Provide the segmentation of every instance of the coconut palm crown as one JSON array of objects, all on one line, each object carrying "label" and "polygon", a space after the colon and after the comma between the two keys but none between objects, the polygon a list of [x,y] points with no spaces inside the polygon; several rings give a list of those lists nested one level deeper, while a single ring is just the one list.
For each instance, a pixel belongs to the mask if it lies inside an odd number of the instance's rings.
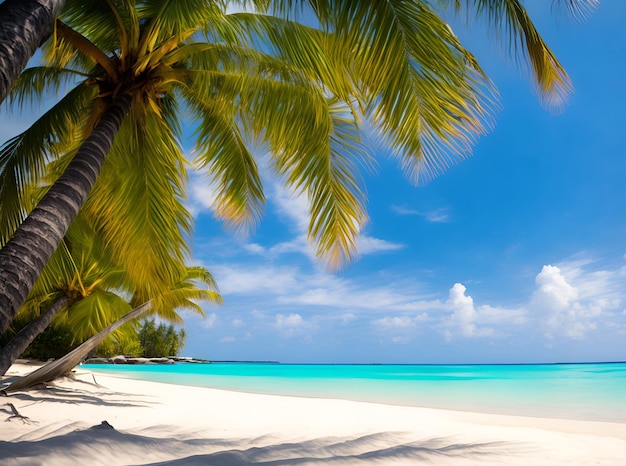
[{"label": "coconut palm crown", "polygon": [[[309,237],[319,255],[334,267],[354,257],[356,238],[366,222],[365,196],[359,172],[374,163],[362,136],[364,128],[397,158],[413,182],[426,181],[470,154],[473,142],[490,127],[494,90],[475,60],[428,1],[389,0],[384,2],[264,0],[238,2],[201,0],[68,0],[44,53],[44,65],[25,70],[12,88],[11,100],[21,106],[48,91],[68,90],[58,102],[25,132],[6,143],[0,155],[1,242],[11,239],[0,253],[0,298],[18,286],[12,282],[18,268],[35,263],[29,274],[20,273],[18,281],[32,283],[59,242],[102,167],[102,173],[84,207],[114,251],[115,259],[139,279],[164,273],[163,284],[181,275],[191,221],[183,203],[187,163],[182,150],[181,116],[192,115],[195,132],[195,166],[207,169],[216,189],[216,215],[232,227],[244,229],[255,224],[262,212],[265,197],[254,153],[268,153],[269,165],[293,192],[306,194],[310,204]],[[540,90],[546,95],[564,97],[570,87],[566,73],[538,35],[518,0],[465,1],[479,14],[487,13],[495,26],[511,30],[523,53],[528,51]],[[27,212],[22,201],[28,185],[36,185],[50,169],[61,176],[46,196],[66,203],[35,209],[19,228]],[[1,331],[18,308],[0,299]],[[20,259],[41,244],[46,252],[36,259]],[[52,217],[66,210],[66,204],[73,204],[59,224]],[[69,188],[87,178],[79,196]],[[228,12],[234,4],[256,11]],[[161,267],[174,256],[178,266]],[[441,4],[462,5],[460,1],[445,1]]]}]

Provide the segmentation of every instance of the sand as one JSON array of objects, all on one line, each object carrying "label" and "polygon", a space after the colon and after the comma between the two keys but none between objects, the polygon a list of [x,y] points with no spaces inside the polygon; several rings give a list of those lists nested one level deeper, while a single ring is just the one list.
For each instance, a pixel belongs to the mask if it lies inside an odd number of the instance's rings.
[{"label": "sand", "polygon": [[[468,465],[483,464],[506,465],[626,465],[626,424],[492,415],[338,400],[263,395],[141,381],[94,374],[78,367],[73,380],[68,378],[43,387],[15,393],[0,399],[0,464],[5,465],[206,465],[228,466],[253,464],[268,465]],[[7,375],[24,374],[34,369],[31,365],[15,364]],[[15,417],[10,402],[24,418]]]}]

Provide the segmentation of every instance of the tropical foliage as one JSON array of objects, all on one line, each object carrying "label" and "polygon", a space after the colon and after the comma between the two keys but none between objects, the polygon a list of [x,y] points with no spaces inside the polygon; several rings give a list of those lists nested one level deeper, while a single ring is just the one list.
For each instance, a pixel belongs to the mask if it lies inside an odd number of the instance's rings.
[{"label": "tropical foliage", "polygon": [[[107,156],[100,177],[84,208],[133,282],[151,282],[152,292],[172,281],[184,269],[185,241],[192,220],[183,205],[187,161],[183,155],[181,117],[191,113],[195,130],[195,167],[206,168],[216,189],[216,215],[236,229],[252,227],[262,214],[264,199],[256,152],[266,151],[268,165],[293,192],[306,194],[310,204],[309,236],[318,254],[334,267],[354,256],[356,239],[366,221],[365,196],[359,172],[373,165],[362,130],[373,131],[414,182],[427,180],[468,155],[477,136],[488,131],[494,90],[471,53],[463,47],[432,2],[399,0],[381,2],[264,0],[236,2],[199,0],[68,0],[44,53],[44,65],[26,70],[13,86],[11,100],[19,105],[40,99],[45,92],[69,89],[60,100],[30,128],[7,143],[0,154],[2,242],[7,241],[25,217],[24,197],[46,172],[60,175],[65,189],[81,176],[67,174],[74,156],[94,147]],[[569,89],[568,76],[542,40],[519,0],[440,1],[441,6],[467,7],[507,34],[528,58],[540,91],[550,103],[564,98]],[[23,234],[3,248],[0,262],[17,261]],[[240,4],[254,8],[256,12],[230,12],[228,8]],[[44,226],[27,227],[33,236]],[[568,0],[571,7],[590,2]],[[44,235],[28,244],[43,242]],[[98,174],[100,161],[91,172]],[[47,261],[44,253],[36,262]]]},{"label": "tropical foliage", "polygon": [[[73,338],[71,329],[68,325],[59,323],[60,324],[47,326],[40,334],[36,336],[24,352],[16,357],[20,357],[45,361],[54,358],[59,358],[66,354],[80,344]],[[11,327],[19,331],[29,323],[28,321],[22,321],[18,316]],[[2,346],[6,345],[14,335],[10,330],[5,335],[0,342]],[[15,362],[15,358],[11,358],[11,363]],[[4,368],[0,373],[7,372]]]},{"label": "tropical foliage", "polygon": [[158,357],[177,356],[184,346],[186,339],[186,333],[184,329],[176,330],[173,325],[169,325],[162,322],[156,325],[154,319],[143,321],[138,334],[142,350],[142,356],[147,357]]},{"label": "tropical foliage", "polygon": [[[202,308],[190,299],[219,301],[214,280],[205,269],[197,267],[187,268],[185,277],[159,291],[158,295],[149,295],[149,283],[132,282],[124,269],[111,260],[110,250],[82,213],[73,223],[61,246],[49,261],[29,297],[21,308],[11,332],[12,338],[4,342],[0,357],[0,374],[4,373],[20,354],[30,345],[25,355],[44,359],[60,357],[74,347],[131,311],[131,304],[143,299],[155,300],[150,312],[177,323],[182,321],[175,309],[185,307],[204,316]],[[117,344],[127,341],[127,353],[132,352],[129,344],[134,341],[139,351],[135,328],[127,325],[111,335]],[[171,298],[163,298],[164,290],[179,294]],[[54,324],[37,337],[50,323]]]}]

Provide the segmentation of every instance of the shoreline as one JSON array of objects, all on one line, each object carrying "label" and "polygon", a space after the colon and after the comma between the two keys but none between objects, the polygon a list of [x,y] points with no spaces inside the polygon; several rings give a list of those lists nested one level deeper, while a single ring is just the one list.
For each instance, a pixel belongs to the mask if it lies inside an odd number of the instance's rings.
[{"label": "shoreline", "polygon": [[[9,465],[36,464],[213,464],[235,465],[252,464],[323,464],[331,459],[343,464],[425,464],[457,465],[483,463],[523,465],[530,464],[622,464],[626,454],[626,423],[582,421],[490,414],[323,398],[307,398],[257,394],[146,381],[93,373],[78,366],[74,379],[64,379],[46,388],[18,392],[1,400],[0,413],[4,419],[0,444],[0,463]],[[16,364],[6,376],[29,373],[33,365]],[[13,413],[7,403],[13,403],[19,414],[29,419],[10,418]]]}]

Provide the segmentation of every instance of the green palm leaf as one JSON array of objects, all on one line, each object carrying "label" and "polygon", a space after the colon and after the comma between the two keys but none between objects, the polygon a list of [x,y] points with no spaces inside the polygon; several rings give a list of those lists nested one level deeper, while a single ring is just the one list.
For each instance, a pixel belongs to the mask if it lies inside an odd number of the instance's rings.
[{"label": "green palm leaf", "polygon": [[[9,239],[39,198],[33,195],[33,188],[43,181],[48,172],[47,163],[64,153],[77,147],[82,138],[80,124],[84,122],[84,115],[76,111],[76,105],[88,109],[95,90],[87,85],[79,85],[72,90],[25,131],[6,142],[0,151],[0,210],[2,217],[0,224],[0,244],[4,244]],[[22,90],[22,78],[19,77],[16,92]],[[42,74],[35,79],[45,79],[46,73]]]}]

